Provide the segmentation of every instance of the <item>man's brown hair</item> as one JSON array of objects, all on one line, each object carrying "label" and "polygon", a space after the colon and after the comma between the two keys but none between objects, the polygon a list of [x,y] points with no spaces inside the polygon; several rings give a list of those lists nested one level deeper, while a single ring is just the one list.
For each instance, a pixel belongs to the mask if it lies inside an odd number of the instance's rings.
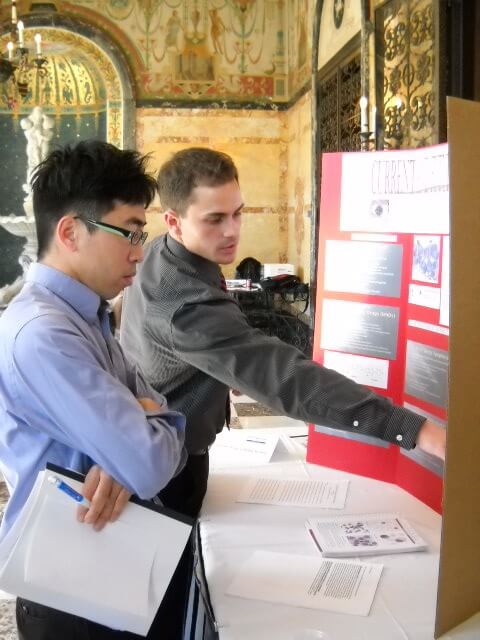
[{"label": "man's brown hair", "polygon": [[193,147],[175,153],[170,160],[163,164],[159,172],[157,180],[161,205],[164,210],[170,209],[180,215],[184,215],[188,207],[193,200],[193,190],[199,186],[219,186],[235,180],[238,182],[238,172],[231,157],[224,153],[207,148]]}]

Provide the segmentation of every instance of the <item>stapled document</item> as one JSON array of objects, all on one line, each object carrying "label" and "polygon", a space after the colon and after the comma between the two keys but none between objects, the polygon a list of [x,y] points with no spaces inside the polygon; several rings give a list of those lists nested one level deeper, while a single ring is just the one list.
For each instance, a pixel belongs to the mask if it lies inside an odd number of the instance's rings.
[{"label": "stapled document", "polygon": [[427,544],[406,519],[397,514],[355,514],[347,516],[336,516],[307,519],[306,526],[308,531],[317,548],[324,557],[340,557],[374,555],[418,551],[426,550]]}]

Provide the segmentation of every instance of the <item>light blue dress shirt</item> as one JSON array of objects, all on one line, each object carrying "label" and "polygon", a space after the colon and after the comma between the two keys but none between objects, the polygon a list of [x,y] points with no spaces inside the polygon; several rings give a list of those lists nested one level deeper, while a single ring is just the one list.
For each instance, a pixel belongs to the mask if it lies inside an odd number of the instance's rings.
[{"label": "light blue dress shirt", "polygon": [[[161,490],[184,463],[186,454],[183,448],[185,419],[181,414],[168,410],[165,398],[151,388],[136,368],[127,362],[121,348],[110,332],[106,311],[97,315],[101,302],[98,295],[81,283],[50,267],[37,263],[31,266],[24,286],[0,318],[0,467],[11,495],[0,530],[1,539],[18,515],[30,492],[38,473],[50,462],[85,473],[95,462],[130,491],[142,498],[151,498]],[[144,412],[136,397],[149,397],[163,406],[159,412]]]}]

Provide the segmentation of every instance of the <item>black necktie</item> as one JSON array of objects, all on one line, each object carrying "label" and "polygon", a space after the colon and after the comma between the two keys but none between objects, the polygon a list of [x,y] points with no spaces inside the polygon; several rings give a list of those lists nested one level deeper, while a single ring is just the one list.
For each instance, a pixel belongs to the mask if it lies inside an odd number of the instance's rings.
[{"label": "black necktie", "polygon": [[226,281],[222,273],[220,276],[220,287],[225,293],[227,290]]}]

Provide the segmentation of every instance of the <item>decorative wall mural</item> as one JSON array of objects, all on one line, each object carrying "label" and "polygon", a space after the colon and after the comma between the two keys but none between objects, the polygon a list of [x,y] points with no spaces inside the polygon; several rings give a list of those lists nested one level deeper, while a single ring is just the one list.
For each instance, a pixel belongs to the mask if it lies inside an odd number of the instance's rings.
[{"label": "decorative wall mural", "polygon": [[311,35],[314,0],[226,0],[104,0],[94,3],[90,0],[78,0],[74,2],[58,2],[59,7],[70,14],[96,23],[113,37],[126,53],[135,76],[137,99],[146,103],[165,102],[217,101],[260,102],[266,106],[272,102],[287,102],[293,95],[310,82]]}]

